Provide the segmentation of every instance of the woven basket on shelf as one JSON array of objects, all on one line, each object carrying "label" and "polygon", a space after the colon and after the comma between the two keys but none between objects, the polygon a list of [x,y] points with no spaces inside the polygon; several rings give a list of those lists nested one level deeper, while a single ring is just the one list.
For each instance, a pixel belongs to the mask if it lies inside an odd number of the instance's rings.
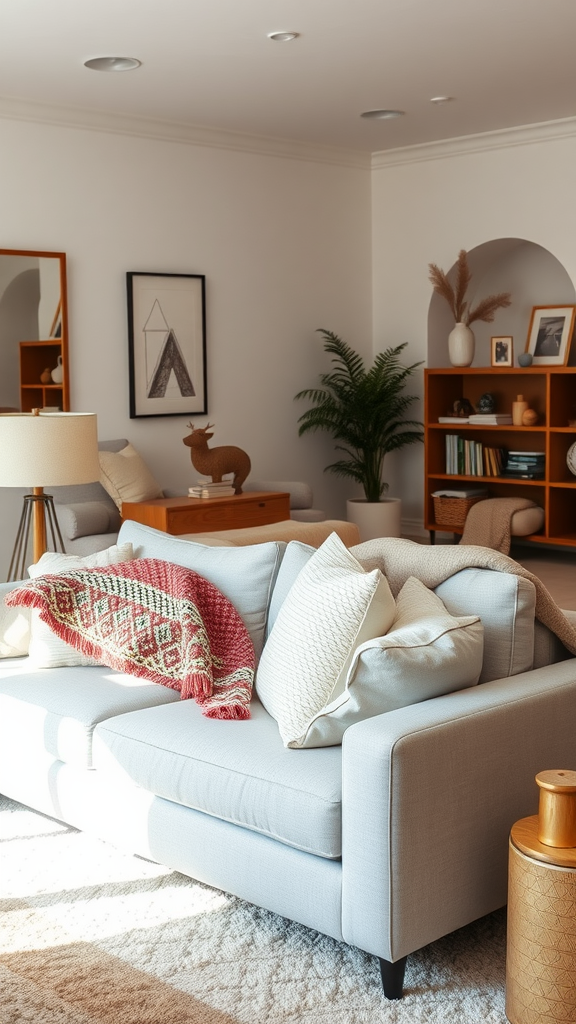
[{"label": "woven basket on shelf", "polygon": [[462,498],[442,496],[433,496],[434,506],[435,520],[438,525],[443,525],[453,527],[463,527],[467,516],[471,506],[484,499],[486,495],[467,498]]}]

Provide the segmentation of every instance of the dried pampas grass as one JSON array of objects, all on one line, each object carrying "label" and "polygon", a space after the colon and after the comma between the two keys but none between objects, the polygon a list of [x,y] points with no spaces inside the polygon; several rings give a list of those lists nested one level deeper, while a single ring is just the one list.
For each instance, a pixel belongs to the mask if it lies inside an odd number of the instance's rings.
[{"label": "dried pampas grass", "polygon": [[500,308],[508,307],[511,303],[510,293],[500,293],[489,296],[479,302],[472,309],[466,299],[466,292],[472,276],[469,269],[466,250],[460,250],[458,255],[455,287],[450,282],[446,274],[434,263],[429,264],[429,278],[433,286],[434,291],[443,297],[448,304],[456,322],[462,322],[468,326],[475,321],[493,322],[496,311]]}]

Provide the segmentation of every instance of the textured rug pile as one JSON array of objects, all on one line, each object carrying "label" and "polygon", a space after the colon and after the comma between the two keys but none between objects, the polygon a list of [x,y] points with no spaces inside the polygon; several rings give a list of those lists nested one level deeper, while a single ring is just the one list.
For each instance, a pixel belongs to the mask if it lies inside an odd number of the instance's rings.
[{"label": "textured rug pile", "polygon": [[0,1024],[376,1024],[383,1021],[392,1024],[504,1024],[505,948],[505,913],[497,912],[409,957],[404,1000],[390,1003],[382,997],[377,959],[145,860],[132,856],[0,797]]}]

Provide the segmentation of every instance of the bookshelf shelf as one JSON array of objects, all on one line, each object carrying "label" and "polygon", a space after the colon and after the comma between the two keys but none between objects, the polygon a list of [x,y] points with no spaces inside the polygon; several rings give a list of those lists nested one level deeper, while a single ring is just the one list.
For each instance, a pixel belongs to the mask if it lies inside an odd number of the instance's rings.
[{"label": "bookshelf shelf", "polygon": [[[436,522],[432,493],[444,486],[486,486],[489,497],[517,496],[529,497],[544,508],[545,520],[542,531],[527,539],[543,544],[576,546],[576,477],[570,473],[566,461],[568,450],[576,440],[576,367],[540,366],[525,368],[470,367],[430,368],[425,370],[425,526],[433,536],[438,530],[459,533],[463,530]],[[486,447],[524,452],[539,451],[545,455],[544,478],[538,479],[446,472],[446,436],[451,434]],[[537,424],[530,427],[460,423],[439,423],[437,418],[448,415],[455,401],[466,398],[476,409],[480,396],[486,392],[494,394],[497,412],[510,412],[517,395],[522,394],[539,416]]]}]

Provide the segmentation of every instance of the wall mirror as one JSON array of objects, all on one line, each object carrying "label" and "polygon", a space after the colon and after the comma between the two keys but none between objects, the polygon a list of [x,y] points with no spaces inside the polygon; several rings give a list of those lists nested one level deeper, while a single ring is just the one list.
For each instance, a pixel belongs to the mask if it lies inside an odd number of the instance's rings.
[{"label": "wall mirror", "polygon": [[66,259],[65,253],[0,249],[0,412],[15,411],[29,411],[33,408],[69,411],[68,325],[67,320]]}]

